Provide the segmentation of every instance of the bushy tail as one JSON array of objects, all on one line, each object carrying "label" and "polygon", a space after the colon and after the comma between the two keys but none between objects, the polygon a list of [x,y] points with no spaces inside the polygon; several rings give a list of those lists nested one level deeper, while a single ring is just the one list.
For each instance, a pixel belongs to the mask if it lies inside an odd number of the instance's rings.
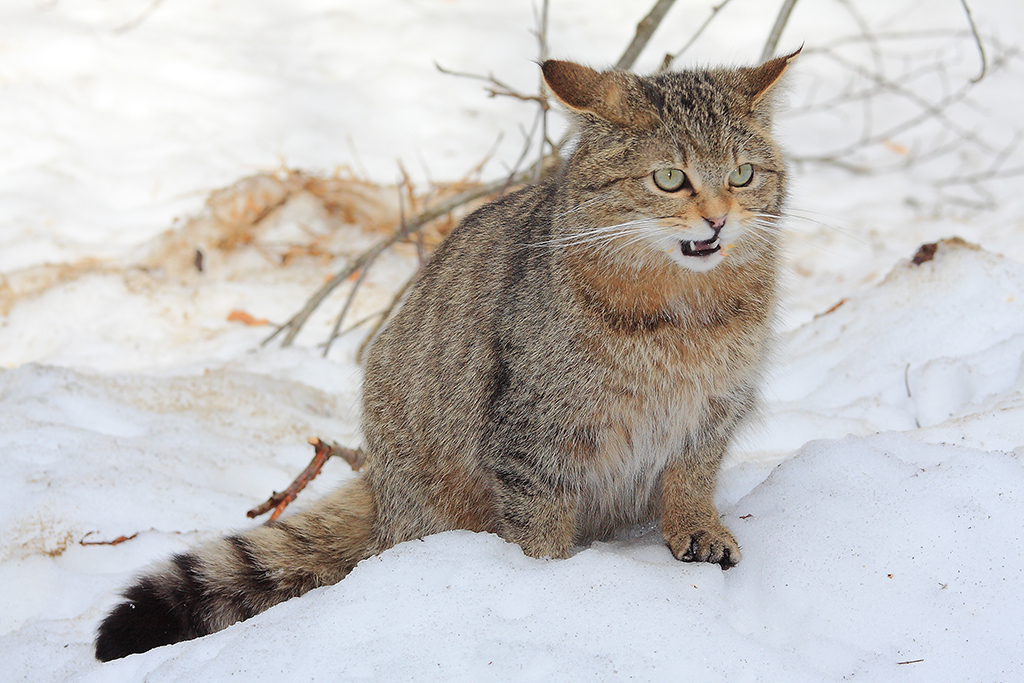
[{"label": "bushy tail", "polygon": [[168,644],[208,634],[255,615],[280,602],[302,594],[315,587],[336,583],[349,573],[358,562],[378,552],[373,532],[375,512],[373,497],[361,477],[346,484],[322,500],[311,509],[172,557],[139,579],[123,593],[126,601],[115,607],[98,628],[95,657],[104,662]]}]

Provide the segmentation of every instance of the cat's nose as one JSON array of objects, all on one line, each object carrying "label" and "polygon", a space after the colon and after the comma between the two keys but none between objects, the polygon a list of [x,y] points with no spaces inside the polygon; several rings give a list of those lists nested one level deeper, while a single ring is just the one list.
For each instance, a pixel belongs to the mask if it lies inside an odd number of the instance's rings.
[{"label": "cat's nose", "polygon": [[724,226],[726,222],[726,214],[716,218],[710,218],[704,217],[705,222],[709,225],[716,235],[719,233]]}]

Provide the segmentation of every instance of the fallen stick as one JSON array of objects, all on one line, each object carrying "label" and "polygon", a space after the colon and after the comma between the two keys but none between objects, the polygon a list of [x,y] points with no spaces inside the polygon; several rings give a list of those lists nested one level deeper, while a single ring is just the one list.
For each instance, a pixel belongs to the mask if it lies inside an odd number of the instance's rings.
[{"label": "fallen stick", "polygon": [[268,522],[278,519],[285,509],[297,496],[321,471],[324,464],[333,456],[338,456],[347,461],[354,471],[358,471],[364,463],[365,455],[361,448],[353,449],[346,448],[334,443],[328,444],[316,437],[310,437],[309,442],[315,449],[314,457],[309,464],[283,492],[274,492],[268,500],[247,512],[247,517],[254,518],[273,510]]},{"label": "fallen stick", "polygon": [[136,538],[139,532],[136,532],[129,536],[122,535],[112,540],[100,541],[87,541],[86,539],[91,535],[99,532],[93,531],[89,531],[78,543],[83,546],[104,545],[109,545],[114,546]]}]

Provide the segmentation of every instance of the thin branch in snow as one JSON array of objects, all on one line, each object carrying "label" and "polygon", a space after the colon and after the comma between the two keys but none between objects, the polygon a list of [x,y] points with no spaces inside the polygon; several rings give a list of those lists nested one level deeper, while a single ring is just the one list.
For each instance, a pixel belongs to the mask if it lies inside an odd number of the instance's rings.
[{"label": "thin branch in snow", "polygon": [[[538,150],[538,159],[540,163],[535,164],[536,172],[533,181],[538,183],[541,179],[543,168],[542,161],[546,155],[546,146],[548,142],[547,114],[550,107],[547,93],[542,74],[538,88],[540,106],[538,115],[540,123],[540,140]],[[549,53],[547,39],[549,8],[549,0],[543,0],[540,16],[535,18],[539,27],[536,33],[538,41],[539,57],[539,63],[543,64],[548,58]]]},{"label": "thin branch in snow", "polygon": [[998,178],[1015,177],[1024,174],[1024,168],[1019,167],[1006,169],[1002,167],[1010,157],[1019,148],[1024,137],[1024,131],[1018,131],[1013,139],[994,159],[987,169],[976,174],[952,176],[932,181],[935,186],[945,186],[965,184],[973,184]]},{"label": "thin branch in snow", "polygon": [[782,33],[789,19],[791,13],[796,3],[796,0],[785,0],[777,16],[761,54],[760,61],[764,62],[771,58],[775,52]]},{"label": "thin branch in snow", "polygon": [[353,449],[343,447],[335,443],[328,444],[318,438],[314,437],[307,440],[314,448],[314,456],[309,464],[283,492],[274,492],[268,500],[247,512],[247,517],[254,518],[273,510],[268,522],[278,519],[288,505],[295,500],[299,492],[303,490],[321,471],[325,463],[333,456],[342,457],[356,472],[362,467],[365,461],[365,455],[361,448]]},{"label": "thin branch in snow", "polygon": [[616,63],[614,69],[627,70],[631,69],[656,30],[676,0],[658,0],[650,11],[638,24],[634,38]]},{"label": "thin branch in snow", "polygon": [[367,276],[372,265],[381,252],[378,252],[375,256],[364,265],[360,271],[347,297],[343,306],[335,320],[330,333],[324,345],[323,357],[327,356],[329,352],[331,344],[339,335],[340,327],[350,308],[358,291],[360,286]]},{"label": "thin branch in snow", "polygon": [[527,94],[520,92],[509,85],[497,79],[493,74],[484,75],[456,71],[448,69],[435,62],[434,64],[436,69],[443,74],[453,76],[475,80],[483,81],[491,85],[486,89],[490,97],[509,97],[523,101],[544,102],[545,98],[541,95]]},{"label": "thin branch in snow", "polygon": [[136,28],[152,15],[158,7],[162,4],[163,0],[152,0],[149,6],[141,13],[137,17],[113,30],[114,34],[123,34]]},{"label": "thin branch in snow", "polygon": [[[403,219],[391,236],[381,241],[360,255],[345,269],[333,277],[314,294],[297,314],[262,342],[264,346],[283,331],[287,330],[281,346],[289,346],[309,316],[336,287],[358,272],[358,277],[333,325],[324,349],[325,357],[333,341],[339,334],[341,326],[368,271],[383,252],[395,243],[412,235],[429,222],[453,211],[478,198],[506,191],[510,186],[531,181],[537,182],[551,169],[553,160],[557,161],[557,151],[566,139],[553,146],[550,153],[545,154],[546,146],[551,145],[547,138],[546,115],[549,107],[546,94],[541,87],[539,94],[523,94],[490,74],[485,76],[448,70],[435,63],[435,67],[443,73],[490,83],[488,91],[491,96],[506,96],[525,101],[538,102],[540,108],[530,132],[525,134],[526,143],[523,154],[507,178],[471,189],[420,213],[407,223]],[[536,31],[541,62],[547,57],[548,0],[544,0],[540,12],[536,16],[538,27]],[[537,161],[524,171],[518,170],[518,166],[526,157],[533,144],[533,138],[539,125],[541,130],[540,141],[540,155]],[[651,32],[660,22],[660,16],[652,23]],[[384,318],[390,313],[390,307]]]},{"label": "thin branch in snow", "polygon": [[945,113],[951,105],[964,99],[971,90],[972,83],[965,84],[959,89],[936,102],[931,102],[912,90],[895,81],[889,79],[881,73],[874,72],[848,60],[828,49],[809,51],[813,54],[821,54],[843,66],[853,73],[873,82],[880,87],[880,91],[893,93],[913,103],[918,109],[918,114],[892,125],[880,133],[866,133],[858,140],[838,150],[802,160],[825,161],[846,156],[859,149],[890,139],[914,127],[927,120],[936,120],[959,136],[984,148],[988,145]]},{"label": "thin branch in snow", "polygon": [[[833,111],[847,122],[842,134],[854,132],[853,107],[862,107],[860,135],[848,136],[832,150],[809,155],[796,153],[790,157],[794,162],[831,165],[854,173],[880,173],[921,166],[928,162],[960,155],[950,167],[959,170],[955,175],[921,180],[934,188],[961,186],[976,194],[980,202],[943,192],[939,202],[979,208],[991,208],[996,200],[984,183],[1020,175],[1020,164],[1014,162],[1024,132],[1017,131],[1010,143],[994,144],[991,130],[968,126],[960,108],[975,106],[970,98],[979,80],[954,75],[961,59],[946,52],[969,38],[966,31],[935,30],[918,32],[892,31],[872,35],[864,21],[856,20],[861,30],[858,36],[832,41],[828,46],[805,49],[806,58],[827,59],[842,67],[851,77],[847,85],[831,96],[813,97],[806,103],[781,114],[788,119],[814,112]],[[1017,50],[990,39],[995,51],[985,59],[987,73],[1000,69],[1019,56]],[[901,158],[894,163],[868,159],[864,154],[883,146]],[[848,49],[856,49],[859,43],[872,52],[872,64],[848,55]],[[911,40],[932,48],[929,52],[893,50],[892,44],[908,45]],[[964,154],[977,161],[990,160],[982,170],[966,168],[962,161]],[[894,63],[903,67],[894,75],[891,68]],[[880,129],[877,124],[884,121],[887,125]]]},{"label": "thin branch in snow", "polygon": [[121,535],[111,540],[99,541],[87,541],[86,539],[90,536],[99,532],[91,531],[86,533],[79,542],[79,545],[85,546],[106,545],[115,546],[134,539],[138,536],[139,532],[136,532],[128,536]]},{"label": "thin branch in snow", "polygon": [[373,339],[377,336],[377,334],[389,320],[392,313],[404,297],[406,293],[416,279],[414,278],[409,278],[400,289],[396,292],[388,306],[380,313],[374,326],[370,330],[356,351],[356,361],[360,364],[365,358],[365,353]]},{"label": "thin branch in snow", "polygon": [[985,77],[987,69],[987,60],[982,41],[980,37],[969,6],[966,0],[960,0],[964,9],[981,58],[981,70],[978,76],[972,80],[973,84],[981,81]]},{"label": "thin branch in snow", "polygon": [[679,51],[673,54],[666,54],[660,67],[658,72],[667,70],[675,59],[677,59],[692,46],[723,8],[728,5],[731,0],[723,0],[719,4],[711,8],[711,13],[692,35]]},{"label": "thin branch in snow", "polygon": [[442,217],[475,200],[503,190],[509,184],[521,183],[530,175],[529,170],[518,173],[510,179],[503,179],[468,189],[450,198],[424,210],[405,223],[399,225],[387,236],[353,259],[346,268],[339,272],[312,295],[301,310],[262,342],[264,346],[283,332],[287,331],[282,341],[282,346],[289,346],[311,314],[328,295],[343,282],[360,270],[373,263],[384,250],[407,237],[435,219]]}]

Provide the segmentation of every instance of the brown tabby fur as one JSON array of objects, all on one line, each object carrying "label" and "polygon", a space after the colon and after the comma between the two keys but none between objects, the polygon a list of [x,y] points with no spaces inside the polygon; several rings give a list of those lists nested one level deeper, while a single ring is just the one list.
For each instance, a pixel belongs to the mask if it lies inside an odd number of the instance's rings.
[{"label": "brown tabby fur", "polygon": [[[543,71],[548,88],[575,114],[578,137],[570,157],[553,177],[485,206],[467,218],[438,249],[400,310],[372,345],[364,381],[365,474],[301,513],[174,557],[136,582],[100,627],[96,656],[105,660],[215,631],[314,587],[339,581],[361,560],[401,542],[454,528],[499,534],[535,557],[564,558],[573,548],[632,524],[660,520],[665,542],[677,559],[733,565],[741,559],[737,542],[719,520],[713,502],[716,475],[732,434],[753,410],[770,336],[779,261],[775,226],[786,192],[784,163],[770,133],[775,85],[795,54],[753,68],[698,70],[643,78],[622,72],[598,72],[569,62],[545,61]],[[687,184],[674,192],[658,189],[653,172],[671,168],[686,172]],[[743,164],[751,164],[753,179],[740,187],[726,179]]]}]

